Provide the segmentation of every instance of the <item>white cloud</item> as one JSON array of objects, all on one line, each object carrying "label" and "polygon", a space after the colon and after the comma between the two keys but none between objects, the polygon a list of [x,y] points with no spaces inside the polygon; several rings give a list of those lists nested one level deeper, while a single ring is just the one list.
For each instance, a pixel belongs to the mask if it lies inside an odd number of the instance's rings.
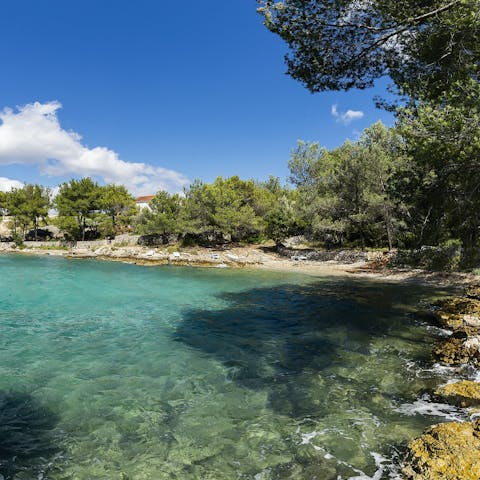
[{"label": "white cloud", "polygon": [[343,113],[337,111],[337,104],[331,106],[331,112],[332,116],[336,119],[336,122],[345,125],[349,125],[352,121],[361,119],[364,115],[363,111],[350,110],[350,109]]},{"label": "white cloud", "polygon": [[135,194],[151,194],[159,190],[178,191],[190,181],[182,174],[172,170],[143,163],[128,162],[121,159],[116,152],[105,147],[88,148],[81,141],[81,137],[78,133],[64,130],[61,126],[56,113],[62,107],[58,101],[42,104],[37,102],[20,107],[15,111],[6,107],[0,114],[0,165],[15,164],[34,165],[39,167],[41,175],[64,177],[71,175],[88,176],[104,180],[107,183],[116,183],[125,185]]},{"label": "white cloud", "polygon": [[4,177],[0,177],[0,191],[5,191],[3,192],[9,191],[13,188],[21,188],[25,185],[23,183],[17,180],[11,179]]}]

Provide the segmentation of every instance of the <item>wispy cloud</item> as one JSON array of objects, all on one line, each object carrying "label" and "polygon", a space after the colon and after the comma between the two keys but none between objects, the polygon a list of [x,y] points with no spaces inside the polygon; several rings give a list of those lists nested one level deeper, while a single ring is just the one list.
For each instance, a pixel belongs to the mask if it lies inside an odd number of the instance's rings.
[{"label": "wispy cloud", "polygon": [[78,133],[62,129],[56,112],[62,107],[58,101],[43,103],[37,102],[20,107],[15,111],[9,108],[4,109],[0,114],[0,165],[15,164],[37,165],[41,174],[56,177],[65,177],[70,175],[87,176],[100,179],[107,183],[123,184],[135,194],[154,193],[161,189],[171,191],[178,191],[190,181],[182,174],[172,170],[143,163],[137,163],[121,160],[117,152],[101,146],[90,148],[82,144],[82,138]]},{"label": "wispy cloud", "polygon": [[331,112],[332,116],[336,119],[336,122],[345,125],[349,125],[353,121],[361,119],[364,115],[364,111],[350,110],[350,109],[343,113],[338,111],[336,104],[331,106]]}]

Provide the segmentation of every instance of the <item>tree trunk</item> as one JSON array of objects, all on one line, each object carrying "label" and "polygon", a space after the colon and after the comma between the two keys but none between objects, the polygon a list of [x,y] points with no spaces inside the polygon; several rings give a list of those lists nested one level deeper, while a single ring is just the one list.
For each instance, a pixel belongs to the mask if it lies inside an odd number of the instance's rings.
[{"label": "tree trunk", "polygon": [[391,222],[390,212],[388,207],[385,207],[385,218],[386,230],[388,242],[388,247],[389,251],[392,250],[393,246],[393,236]]},{"label": "tree trunk", "polygon": [[363,223],[360,223],[360,234],[361,246],[361,250],[364,251],[365,249],[365,239],[363,227]]}]

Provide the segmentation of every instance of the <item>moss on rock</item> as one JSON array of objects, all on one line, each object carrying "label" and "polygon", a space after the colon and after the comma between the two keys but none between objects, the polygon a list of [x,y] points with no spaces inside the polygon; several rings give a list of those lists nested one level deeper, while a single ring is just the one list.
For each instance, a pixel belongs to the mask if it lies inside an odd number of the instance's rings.
[{"label": "moss on rock", "polygon": [[435,391],[435,395],[451,404],[462,407],[480,406],[480,382],[476,382],[468,380],[463,380],[455,383],[448,384],[439,388]]},{"label": "moss on rock", "polygon": [[424,434],[410,442],[407,456],[402,472],[407,480],[478,480],[480,476],[480,420],[472,423],[462,423],[452,422],[435,425],[427,429]]},{"label": "moss on rock", "polygon": [[437,305],[438,308],[435,312],[435,316],[441,325],[445,327],[455,329],[460,328],[465,325],[480,328],[480,300],[476,298],[452,297],[441,301]]},{"label": "moss on rock", "polygon": [[434,356],[440,361],[449,365],[459,365],[469,363],[477,365],[480,364],[480,335],[468,337],[462,330],[454,333],[451,337],[436,344],[436,345],[433,349]]},{"label": "moss on rock", "polygon": [[470,285],[466,290],[465,295],[469,298],[480,300],[480,285]]}]

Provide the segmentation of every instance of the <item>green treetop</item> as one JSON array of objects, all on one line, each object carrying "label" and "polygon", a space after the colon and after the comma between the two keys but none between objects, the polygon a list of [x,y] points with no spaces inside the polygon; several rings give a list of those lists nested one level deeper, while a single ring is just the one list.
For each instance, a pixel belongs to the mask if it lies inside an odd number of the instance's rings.
[{"label": "green treetop", "polygon": [[87,220],[92,218],[95,213],[101,209],[101,189],[97,183],[88,178],[83,178],[79,180],[72,179],[68,182],[61,185],[58,195],[55,197],[54,204],[60,217],[65,217],[65,221],[61,225],[68,230],[71,236],[78,237],[82,240],[85,240],[85,233],[87,225]]},{"label": "green treetop", "polygon": [[126,218],[127,219],[134,214],[136,205],[134,197],[129,192],[124,185],[109,184],[100,188],[101,192],[100,193],[99,204],[102,210],[110,217],[112,229],[112,233],[116,234],[119,226],[118,221],[119,218]]},{"label": "green treetop", "polygon": [[181,232],[180,218],[180,214],[182,206],[182,198],[177,194],[170,194],[165,191],[159,191],[149,203],[149,207],[142,210],[137,221],[140,233],[145,234],[150,234],[165,235],[175,233]]},{"label": "green treetop", "polygon": [[28,184],[23,187],[24,197],[22,208],[22,214],[32,222],[34,231],[35,240],[37,240],[38,220],[42,218],[44,219],[47,217],[50,206],[50,189],[37,185]]}]

